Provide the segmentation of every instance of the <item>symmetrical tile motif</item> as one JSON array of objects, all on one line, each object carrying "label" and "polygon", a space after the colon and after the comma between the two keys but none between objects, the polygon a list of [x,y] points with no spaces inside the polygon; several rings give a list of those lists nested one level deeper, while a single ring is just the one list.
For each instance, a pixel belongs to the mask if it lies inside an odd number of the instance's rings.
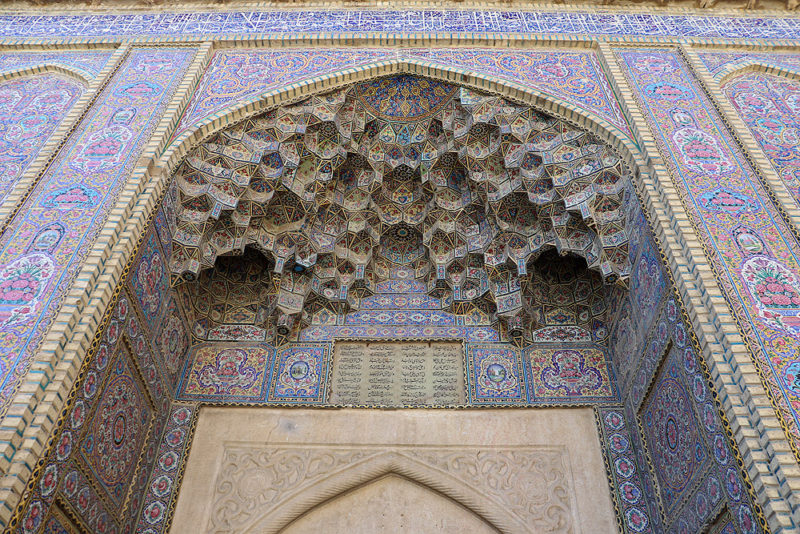
[{"label": "symmetrical tile motif", "polygon": [[142,452],[143,445],[150,432],[150,427],[154,414],[154,408],[136,370],[132,366],[131,353],[122,349],[107,379],[95,411],[88,423],[87,431],[82,438],[80,446],[81,458],[116,509],[121,507],[136,471],[137,463]]},{"label": "symmetrical tile motif", "polygon": [[166,298],[169,287],[169,278],[167,272],[166,260],[159,245],[157,233],[150,230],[143,244],[131,276],[131,287],[141,309],[146,323],[151,332],[156,331],[166,307]]},{"label": "symmetrical tile motif", "polygon": [[652,459],[659,484],[660,493],[665,514],[673,518],[676,507],[688,498],[688,494],[696,487],[700,478],[704,476],[710,465],[710,455],[702,440],[698,422],[694,415],[690,395],[679,378],[679,362],[677,358],[677,351],[672,350],[665,360],[649,395],[642,406],[640,416],[647,446]]},{"label": "symmetrical tile motif", "polygon": [[[48,327],[80,267],[129,173],[150,136],[193,54],[193,50],[185,48],[136,48],[131,51],[97,101],[30,195],[18,215],[0,238],[0,264],[4,265],[3,281],[18,285],[25,284],[28,289],[20,298],[0,302],[0,330],[3,340],[0,346],[0,374],[3,378],[0,393],[0,405],[3,411],[41,338]],[[51,243],[55,224],[63,225],[61,239],[46,251],[32,250],[41,239]]]},{"label": "symmetrical tile motif", "polygon": [[[741,75],[728,81],[723,88],[730,101],[761,147],[775,170],[796,202],[800,205],[800,82],[784,77],[758,72]],[[800,295],[787,291],[772,291],[772,298],[780,302],[781,306],[800,305]],[[738,237],[748,249],[755,253],[761,252],[765,248],[756,235],[742,236]],[[797,66],[800,72],[800,56],[797,56]]]},{"label": "symmetrical tile motif", "polygon": [[181,400],[198,400],[230,402],[257,402],[265,400],[268,376],[274,360],[275,349],[267,345],[248,346],[225,344],[204,344],[192,348],[192,352],[187,362],[187,366],[178,394]]},{"label": "symmetrical tile motif", "polygon": [[[132,531],[132,520],[139,520],[137,532],[148,533],[164,530],[178,479],[178,467],[187,449],[194,407],[175,405],[167,421],[167,402],[189,342],[183,309],[196,326],[197,308],[186,294],[168,295],[163,259],[172,253],[177,192],[173,189],[156,215],[155,228],[146,238],[131,277],[133,301],[125,293],[105,334],[110,345],[101,343],[59,443],[35,489],[21,529],[32,533],[44,524],[55,530],[62,519],[58,507],[50,506],[57,494],[91,532]],[[623,398],[629,411],[642,411],[642,428],[656,480],[660,480],[663,520],[671,532],[696,532],[718,515],[713,532],[759,532],[747,491],[719,420],[717,409],[674,301],[662,302],[667,285],[655,248],[644,230],[630,239],[631,291],[627,298],[603,299],[599,315],[620,319],[611,343],[639,348],[617,363],[624,371]],[[797,345],[796,317],[781,302],[793,303],[799,278],[789,252],[755,220],[773,209],[754,200],[764,192],[740,176],[716,189],[703,180],[743,171],[723,128],[715,129],[717,119],[685,71],[685,66],[671,52],[623,52],[657,131],[667,133],[662,142],[684,174],[686,190],[717,230],[739,218],[728,237],[740,253],[723,253],[732,266],[741,261],[739,284],[752,285],[751,300],[770,329],[759,330]],[[471,404],[618,402],[614,376],[603,350],[587,344],[571,346],[540,345],[527,351],[522,362],[512,345],[467,344]],[[298,343],[276,350],[265,344],[258,350],[242,346],[195,350],[178,387],[182,398],[204,401],[324,404],[330,345],[326,343]],[[427,294],[425,280],[390,279],[379,283],[375,297],[364,298],[361,310],[343,315],[318,307],[300,340],[313,341],[350,337],[394,339],[439,338],[497,341],[503,336],[482,315],[447,314],[442,300]],[[115,395],[115,380],[101,378],[111,370],[108,348],[121,338],[124,330],[148,388],[140,394],[153,397],[154,438],[143,444],[122,432],[123,460],[124,481],[104,485],[100,473],[115,456],[103,453],[101,442],[116,439],[118,414],[101,401]],[[626,432],[623,410],[600,408],[600,424],[625,532],[659,532],[661,526],[644,505],[651,497],[650,481],[637,479],[645,462],[638,436]],[[603,341],[606,324],[596,325],[593,300],[571,302],[576,313],[590,309],[584,325],[568,324],[551,314],[559,325],[549,325],[539,341]],[[101,201],[102,192],[77,182],[41,203],[74,221]],[[15,267],[35,280],[54,271],[48,255],[56,252],[63,235],[43,227],[31,243],[51,244],[46,254],[27,254]],[[473,51],[414,52],[419,57],[466,67],[475,62],[502,72],[506,63]],[[254,324],[222,321],[198,338],[235,340],[266,339]],[[185,65],[177,52],[158,48],[144,70],[166,84],[165,65]],[[546,58],[530,67],[541,78],[558,77],[571,64]],[[788,389],[796,382],[800,366],[785,357],[775,361]],[[109,128],[132,120],[141,111],[128,107],[107,114]],[[244,304],[218,310],[225,317],[243,318],[258,298],[250,298]],[[150,87],[143,80],[123,86],[114,80],[115,91],[140,96]],[[103,165],[80,150],[74,161],[86,171],[103,171]],[[129,469],[132,450],[142,451],[142,464],[135,473]],[[112,147],[121,138],[110,135],[99,139],[99,146]],[[144,324],[134,317],[122,327],[133,304]],[[86,424],[91,413],[110,424]],[[139,145],[132,141],[120,149],[124,155]],[[132,496],[124,511],[119,509],[124,493]],[[139,103],[155,118],[157,101],[151,110],[140,98]],[[103,219],[100,209],[86,225]],[[594,113],[602,115],[604,102],[598,101]],[[649,384],[661,364],[654,386]],[[211,99],[206,110],[217,109]],[[672,347],[662,365],[669,341]],[[750,183],[755,192],[742,191]]]},{"label": "symmetrical tile motif", "polygon": [[487,10],[475,11],[435,10],[328,10],[297,10],[279,11],[225,11],[182,13],[152,13],[45,15],[25,15],[9,14],[0,16],[0,36],[50,38],[62,36],[105,37],[161,36],[168,37],[281,34],[340,32],[357,33],[388,32],[394,33],[439,32],[450,34],[457,32],[528,33],[561,35],[675,36],[712,38],[796,39],[800,32],[800,19],[784,16],[772,18],[696,15],[611,12],[555,11],[542,10],[533,12]]},{"label": "symmetrical tile motif", "polygon": [[232,104],[240,106],[248,102],[257,101],[263,93],[317,76],[339,72],[344,66],[351,69],[387,60],[416,60],[446,67],[454,67],[472,73],[484,74],[539,90],[559,100],[567,102],[583,110],[588,114],[601,117],[626,134],[630,131],[594,53],[553,50],[538,52],[527,50],[506,51],[494,49],[368,49],[313,49],[259,50],[221,50],[216,52],[204,74],[175,132],[176,137],[202,120],[219,113]]},{"label": "symmetrical tile motif", "polygon": [[615,388],[612,369],[604,351],[599,348],[577,346],[573,347],[565,344],[555,348],[538,348],[535,344],[525,350],[525,363],[530,374],[530,392],[532,400],[568,403],[572,401],[584,403],[594,401],[613,400],[617,399],[617,393]]},{"label": "symmetrical tile motif", "polygon": [[332,346],[328,343],[298,343],[282,349],[277,354],[271,380],[269,395],[269,401],[279,403],[324,404],[327,397],[327,380]]},{"label": "symmetrical tile motif", "polygon": [[[745,487],[747,483],[739,471],[714,398],[704,375],[701,361],[692,342],[690,331],[684,322],[679,304],[672,297],[666,297],[657,305],[652,325],[632,340],[637,356],[629,365],[628,378],[619,382],[628,421],[639,420],[642,432],[632,435],[632,447],[637,453],[638,466],[645,471],[652,471],[658,480],[671,480],[672,484],[662,484],[659,491],[663,509],[663,517],[656,518],[665,523],[664,532],[696,532],[718,515],[723,508],[730,510],[738,532],[761,532]],[[669,421],[669,411],[684,413],[674,426]],[[652,494],[651,499],[656,502],[655,489],[649,488],[650,478],[644,480],[647,492]],[[684,460],[679,462],[679,452],[683,452]],[[643,454],[645,441],[649,455]],[[685,474],[683,484],[676,482]]]},{"label": "symmetrical tile motif", "polygon": [[300,341],[331,341],[338,338],[352,339],[421,340],[451,339],[456,340],[465,340],[474,342],[493,341],[501,341],[501,334],[493,327],[456,326],[448,327],[408,326],[340,326],[311,326],[302,330],[300,334]]},{"label": "symmetrical tile motif", "polygon": [[800,279],[800,247],[742,154],[701,88],[677,53],[671,50],[642,50],[620,49],[615,53],[623,65],[647,121],[657,136],[656,140],[706,249],[740,326],[753,349],[754,363],[758,366],[777,405],[779,415],[787,425],[789,438],[799,447],[798,412],[800,392],[791,381],[800,331],[797,325],[800,305],[793,304],[796,280]]},{"label": "symmetrical tile motif", "polygon": [[470,403],[477,404],[518,404],[527,402],[526,394],[525,376],[519,350],[508,344],[467,344],[468,379]]},{"label": "symmetrical tile motif", "polygon": [[[332,342],[292,342],[277,348],[265,343],[252,343],[239,339],[232,343],[202,343],[190,349],[177,394],[178,400],[208,404],[311,405],[330,405],[327,393],[330,383]],[[510,343],[481,342],[467,342],[463,364],[468,392],[466,404],[472,406],[497,405],[587,405],[619,402],[616,386],[604,352],[595,346],[574,345],[568,349],[545,348],[520,350]],[[436,340],[465,338],[435,336]],[[369,336],[364,339],[392,339]],[[530,364],[523,358],[532,358]],[[542,361],[534,360],[538,355]]]},{"label": "symmetrical tile motif", "polygon": [[157,349],[160,355],[160,361],[163,365],[165,374],[168,378],[168,383],[171,388],[175,387],[181,371],[191,340],[186,320],[175,295],[171,294],[166,297],[165,314],[155,334]]},{"label": "symmetrical tile motif", "polygon": [[[39,74],[6,80],[0,83],[0,203],[4,200],[18,179],[25,171],[53,132],[86,89],[81,83],[62,75],[48,74]],[[35,250],[41,249],[47,252],[58,244],[64,232],[64,226],[54,225],[52,231],[44,234],[31,246]],[[0,66],[5,58],[0,54]]]},{"label": "symmetrical tile motif", "polygon": [[[645,351],[646,338],[650,335],[656,316],[666,297],[667,281],[651,236],[647,235],[637,236],[633,262],[634,266],[632,289],[628,294],[620,297],[615,313],[610,316],[615,317],[614,327],[609,345],[612,350],[613,358],[621,391],[628,391],[631,381],[638,378],[637,368]],[[642,215],[639,224],[646,229],[647,224]],[[656,355],[656,366],[662,354]],[[647,375],[652,377],[653,367]]]}]

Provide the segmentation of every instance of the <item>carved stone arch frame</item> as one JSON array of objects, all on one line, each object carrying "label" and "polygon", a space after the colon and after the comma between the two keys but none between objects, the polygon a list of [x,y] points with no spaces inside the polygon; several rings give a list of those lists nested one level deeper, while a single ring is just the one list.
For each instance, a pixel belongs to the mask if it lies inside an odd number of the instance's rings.
[{"label": "carved stone arch frame", "polygon": [[425,464],[400,451],[381,452],[349,465],[344,469],[317,480],[294,493],[289,492],[287,497],[276,502],[270,508],[254,518],[243,532],[255,532],[267,534],[278,533],[304,515],[327,502],[388,475],[394,475],[418,484],[455,502],[475,514],[497,530],[505,534],[532,532],[528,524],[501,503],[496,501],[469,482]]}]

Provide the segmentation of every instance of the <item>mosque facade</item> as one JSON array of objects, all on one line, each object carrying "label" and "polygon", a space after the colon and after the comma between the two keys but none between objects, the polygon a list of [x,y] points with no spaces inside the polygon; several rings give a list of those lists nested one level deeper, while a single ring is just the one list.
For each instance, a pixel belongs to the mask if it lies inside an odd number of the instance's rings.
[{"label": "mosque facade", "polygon": [[795,4],[520,4],[141,3],[112,0],[107,3],[23,2],[0,7],[0,524],[13,533],[326,532],[800,533],[800,21]]}]

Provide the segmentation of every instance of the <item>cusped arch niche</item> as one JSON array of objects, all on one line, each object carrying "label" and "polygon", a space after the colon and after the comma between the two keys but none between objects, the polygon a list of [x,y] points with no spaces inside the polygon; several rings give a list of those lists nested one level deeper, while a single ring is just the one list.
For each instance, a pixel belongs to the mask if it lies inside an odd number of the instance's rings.
[{"label": "cusped arch niche", "polygon": [[[407,507],[420,498],[436,499],[437,512],[431,508],[431,517],[462,519],[461,528],[468,524],[483,526],[483,532],[519,533],[550,532],[573,532],[575,528],[574,494],[570,484],[563,451],[558,449],[532,450],[456,451],[449,449],[374,451],[310,449],[300,450],[275,449],[251,459],[252,451],[245,448],[227,452],[241,459],[248,459],[246,474],[241,472],[241,466],[224,461],[214,500],[210,505],[209,530],[256,533],[310,532],[297,528],[315,522],[304,518],[318,513],[321,518],[350,501],[366,505],[365,499],[393,493],[400,500],[392,513],[416,513]],[[358,529],[369,525],[358,524],[360,517],[350,517],[341,522]],[[488,476],[494,470],[502,475]],[[274,469],[274,465],[283,465],[284,469]]]},{"label": "cusped arch niche", "polygon": [[[252,281],[251,304],[234,312],[260,324],[273,336],[292,338],[303,326],[360,309],[372,296],[398,280],[418,286],[445,311],[466,317],[480,316],[513,338],[531,340],[533,333],[547,325],[549,295],[542,289],[554,264],[566,266],[570,298],[581,300],[580,315],[588,328],[605,306],[600,304],[611,285],[625,286],[630,270],[629,249],[632,209],[631,172],[617,153],[596,136],[563,119],[502,97],[418,76],[399,74],[366,81],[259,114],[220,132],[193,149],[176,171],[178,198],[170,268],[173,281],[196,299],[202,292],[235,279]],[[227,311],[224,302],[213,320],[222,320]],[[211,318],[214,304],[205,299]]]},{"label": "cusped arch niche", "polygon": [[500,531],[473,511],[424,485],[395,474],[390,474],[373,480],[325,502],[311,509],[280,530],[280,534],[301,534],[311,532],[325,532],[329,534],[350,534],[354,531],[369,532],[413,532],[418,534],[435,533],[449,533],[498,534]]}]

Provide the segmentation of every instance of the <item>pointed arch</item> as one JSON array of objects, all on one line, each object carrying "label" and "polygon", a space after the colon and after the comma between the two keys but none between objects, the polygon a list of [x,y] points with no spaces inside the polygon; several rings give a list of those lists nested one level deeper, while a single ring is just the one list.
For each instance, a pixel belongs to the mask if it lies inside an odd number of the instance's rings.
[{"label": "pointed arch", "polygon": [[0,71],[0,83],[14,79],[24,77],[45,74],[59,74],[78,82],[82,84],[85,89],[95,77],[92,74],[82,69],[69,65],[53,61],[50,61],[38,64],[21,68]]},{"label": "pointed arch", "polygon": [[582,128],[589,130],[618,151],[627,165],[636,173],[646,165],[646,156],[628,135],[610,122],[575,105],[559,99],[540,90],[497,77],[430,61],[426,61],[413,58],[393,58],[378,61],[356,68],[346,69],[313,77],[262,93],[255,97],[235,103],[192,125],[178,135],[162,153],[159,164],[168,176],[192,149],[205,139],[222,129],[268,110],[300,101],[316,94],[328,92],[371,79],[398,74],[416,75],[497,95],[560,117]]},{"label": "pointed arch", "polygon": [[295,492],[287,492],[286,497],[277,501],[267,510],[249,522],[242,532],[271,534],[280,532],[303,515],[327,502],[388,475],[395,475],[416,483],[462,506],[500,532],[510,534],[534,532],[534,525],[510,511],[506,505],[493,499],[469,481],[460,479],[455,475],[425,464],[401,452],[385,452],[351,464],[347,468],[307,485]]},{"label": "pointed arch", "polygon": [[727,65],[713,77],[722,88],[732,81],[744,75],[754,72],[779,76],[795,81],[800,81],[800,66],[793,68],[786,66],[778,66],[759,59],[746,58]]},{"label": "pointed arch", "polygon": [[416,532],[449,527],[456,525],[463,531],[486,534],[500,534],[498,529],[473,511],[428,486],[396,473],[389,473],[338,495],[308,510],[283,528],[279,534],[304,533],[321,530],[339,534],[356,529],[401,529],[407,532]]}]

